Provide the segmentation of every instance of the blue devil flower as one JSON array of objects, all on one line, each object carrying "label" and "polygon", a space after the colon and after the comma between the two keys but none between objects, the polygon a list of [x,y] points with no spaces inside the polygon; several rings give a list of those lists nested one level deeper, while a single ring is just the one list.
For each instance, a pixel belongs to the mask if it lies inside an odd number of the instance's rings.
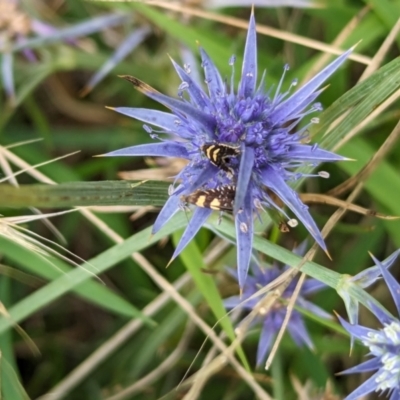
[{"label": "blue devil flower", "polygon": [[[308,143],[307,129],[314,120],[296,132],[295,128],[303,118],[311,113],[321,109],[320,104],[312,104],[322,90],[317,89],[345,61],[351,50],[345,52],[294,94],[280,93],[283,76],[274,95],[265,88],[265,71],[257,87],[257,54],[255,18],[251,14],[245,49],[240,84],[235,92],[233,71],[229,85],[222,77],[207,53],[199,47],[207,88],[207,92],[191,77],[189,65],[182,68],[172,60],[173,65],[182,82],[178,91],[178,98],[172,98],[162,94],[134,77],[123,76],[140,91],[170,109],[171,113],[148,109],[120,107],[113,110],[160,128],[168,136],[161,138],[146,124],[145,128],[157,142],[125,148],[104,154],[108,156],[160,156],[184,158],[190,161],[175,179],[180,183],[170,191],[170,196],[154,223],[153,232],[157,232],[184,204],[191,203],[196,205],[193,215],[172,257],[176,257],[192,239],[210,215],[213,209],[233,212],[236,226],[238,275],[240,288],[244,285],[250,262],[253,237],[253,216],[265,207],[281,214],[291,223],[296,221],[290,219],[277,201],[277,196],[295,214],[322,248],[326,251],[326,246],[319,230],[305,205],[289,184],[301,178],[305,175],[295,171],[298,167],[328,161],[339,161],[345,158]],[[232,56],[230,63],[232,70],[236,59]]]},{"label": "blue devil flower", "polygon": [[[355,338],[360,340],[364,346],[368,347],[370,351],[369,355],[371,358],[361,364],[342,372],[342,374],[361,373],[372,371],[376,371],[374,374],[348,396],[344,400],[355,400],[375,391],[381,393],[387,391],[388,395],[391,400],[396,400],[400,399],[400,321],[399,319],[389,315],[373,304],[370,305],[373,310],[375,315],[384,327],[380,329],[371,329],[357,324],[353,325],[339,317],[340,321],[345,329]],[[372,256],[374,261],[385,281],[388,287],[400,316],[400,285],[390,273],[385,265]]]},{"label": "blue devil flower", "polygon": [[[287,265],[279,269],[277,265],[268,266],[264,268],[251,263],[251,272],[253,273],[248,276],[241,296],[233,296],[224,300],[224,304],[227,309],[238,308],[251,312],[265,295],[254,296],[259,290],[272,282],[290,267]],[[262,306],[259,313],[252,322],[253,325],[258,324],[262,324],[262,329],[259,341],[257,353],[257,365],[259,366],[264,361],[272,343],[273,338],[277,335],[282,325],[286,315],[287,308],[285,303],[277,301],[267,314],[263,314]],[[307,296],[317,292],[326,287],[324,284],[314,279],[306,279],[302,287],[296,302],[298,306],[322,318],[331,318],[331,315],[327,313],[322,309],[306,299]],[[298,310],[293,310],[287,328],[289,333],[296,345],[301,346],[305,345],[313,349],[313,344],[305,326],[302,314]],[[292,295],[296,287],[298,279],[293,279],[283,293],[282,298],[288,301]],[[296,254],[303,256],[306,244],[305,242],[293,251]],[[234,277],[238,279],[236,272],[229,270]]]}]

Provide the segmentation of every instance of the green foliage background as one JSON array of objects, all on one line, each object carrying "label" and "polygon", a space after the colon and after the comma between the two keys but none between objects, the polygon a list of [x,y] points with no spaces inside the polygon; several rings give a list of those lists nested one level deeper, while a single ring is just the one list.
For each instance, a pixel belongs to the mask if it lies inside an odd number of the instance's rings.
[{"label": "green foliage background", "polygon": [[[30,64],[18,53],[15,59],[16,104],[12,107],[4,95],[1,100],[0,128],[1,142],[0,164],[4,178],[8,175],[7,161],[14,172],[77,151],[81,152],[37,168],[38,174],[25,173],[17,176],[20,192],[5,184],[0,186],[0,205],[3,218],[0,227],[0,303],[1,392],[4,399],[158,399],[197,398],[202,399],[301,398],[292,381],[297,378],[311,400],[330,382],[339,399],[359,385],[364,376],[339,377],[334,374],[361,361],[366,351],[357,345],[349,357],[349,339],[335,320],[327,323],[308,316],[307,322],[316,350],[299,349],[285,336],[269,371],[253,369],[259,331],[253,327],[235,354],[236,362],[212,363],[207,357],[214,345],[221,350],[220,333],[227,347],[234,339],[233,329],[220,300],[238,291],[224,271],[226,266],[235,267],[234,226],[227,215],[219,225],[217,215],[213,217],[179,258],[166,268],[189,214],[181,212],[156,236],[149,235],[156,214],[151,210],[130,221],[130,213],[145,205],[161,206],[167,197],[167,184],[158,182],[135,183],[118,181],[118,172],[148,168],[144,159],[92,157],[116,149],[149,141],[141,123],[113,113],[104,106],[160,107],[116,76],[120,74],[134,75],[164,93],[175,97],[179,83],[167,55],[179,61],[182,43],[196,53],[198,40],[226,76],[230,76],[229,57],[236,53],[240,65],[246,30],[211,20],[209,14],[248,21],[250,7],[219,9],[201,17],[138,3],[67,1],[42,2],[38,0],[21,4],[30,17],[43,19],[56,26],[69,26],[105,13],[119,11],[129,16],[125,24],[79,39],[74,46],[61,42],[35,47],[38,62]],[[320,99],[325,109],[312,134],[323,146],[355,160],[328,166],[331,177],[327,180],[319,179],[303,182],[300,192],[324,193],[359,172],[378,151],[399,120],[397,93],[400,86],[399,39],[386,52],[382,62],[366,80],[356,84],[367,65],[351,59],[335,74]],[[331,45],[345,28],[345,36],[336,47],[346,49],[361,40],[355,51],[371,63],[400,16],[400,0],[327,0],[323,9],[255,8],[257,24]],[[336,292],[345,273],[353,275],[372,264],[368,251],[381,260],[400,246],[400,223],[346,212],[326,240],[332,260],[319,253],[313,262],[304,263],[303,271],[331,287],[314,298],[317,305],[345,316],[344,304]],[[292,66],[283,84],[287,87],[295,76],[301,81],[313,68],[323,53],[307,46],[259,33],[258,39],[259,69],[268,69],[268,85],[277,85],[286,62]],[[373,172],[365,180],[355,203],[388,215],[400,215],[400,146],[394,140],[384,158],[373,164]],[[301,226],[284,236],[265,218],[258,228],[255,247],[266,261],[276,259],[295,268],[301,260],[289,250],[307,235]],[[82,208],[50,219],[65,238],[64,242],[40,221],[22,221],[21,228],[63,245],[69,252],[45,242],[65,258],[50,252],[40,253],[12,230],[6,217],[32,215],[31,205],[46,213],[84,205],[97,206],[91,210]],[[80,99],[79,93],[91,75],[100,68],[126,34],[143,25],[150,25],[153,33],[87,96]],[[371,295],[388,309],[394,311],[386,286],[378,284],[368,293],[356,288],[350,293],[366,306]],[[321,229],[335,208],[316,204],[310,209]],[[371,326],[377,324],[368,310],[362,307],[361,323]],[[189,376],[196,372],[205,382],[198,389]],[[30,185],[51,181],[62,185],[55,187]],[[345,26],[362,11],[351,30]],[[41,140],[14,147],[7,146],[35,139]],[[378,108],[377,115],[365,125],[364,121]]]}]

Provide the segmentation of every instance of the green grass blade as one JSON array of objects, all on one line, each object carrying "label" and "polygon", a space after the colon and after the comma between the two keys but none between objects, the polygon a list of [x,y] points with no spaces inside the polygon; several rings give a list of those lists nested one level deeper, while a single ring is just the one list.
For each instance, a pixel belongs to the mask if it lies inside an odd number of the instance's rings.
[{"label": "green grass blade", "polygon": [[151,228],[146,229],[132,236],[123,242],[110,248],[96,257],[88,261],[88,265],[87,270],[75,269],[53,281],[20,301],[8,310],[11,318],[0,317],[0,334],[14,325],[13,324],[22,320],[43,307],[49,304],[56,299],[72,290],[77,288],[93,276],[88,273],[97,274],[101,274],[129,256],[134,252],[138,252],[155,243],[163,237],[168,235],[186,225],[187,221],[182,212],[173,218],[168,225],[155,235],[151,237]]},{"label": "green grass blade", "polygon": [[169,183],[158,181],[102,181],[100,182],[82,182],[64,183],[56,185],[45,185],[41,184],[23,185],[16,187],[5,184],[0,184],[0,207],[35,207],[58,208],[81,206],[131,205],[140,206],[163,206],[168,196],[168,189]]},{"label": "green grass blade", "polygon": [[[207,269],[200,251],[195,241],[191,241],[182,252],[180,256],[185,266],[191,275],[199,291],[207,302],[207,303],[217,319],[218,323],[220,324],[231,341],[234,341],[236,336],[230,319],[224,306],[217,286],[215,281],[211,276],[201,271]],[[237,347],[238,354],[246,368],[250,370],[244,353],[241,347]],[[173,239],[175,246],[178,244],[182,232],[175,232],[173,235]]]}]

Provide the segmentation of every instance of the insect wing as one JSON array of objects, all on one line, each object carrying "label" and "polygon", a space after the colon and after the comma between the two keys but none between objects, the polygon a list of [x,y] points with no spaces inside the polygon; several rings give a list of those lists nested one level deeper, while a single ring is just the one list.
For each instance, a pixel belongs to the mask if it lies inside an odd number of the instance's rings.
[{"label": "insect wing", "polygon": [[183,201],[193,204],[199,207],[208,208],[215,210],[224,211],[233,211],[233,203],[235,196],[236,191],[236,187],[231,185],[224,185],[226,186],[221,186],[214,189],[202,190],[198,190],[192,193],[187,196],[183,196]]},{"label": "insect wing", "polygon": [[231,167],[229,167],[229,162],[232,157],[237,157],[240,153],[240,149],[239,147],[221,143],[205,143],[201,148],[205,155],[213,165],[233,175],[233,171]]}]

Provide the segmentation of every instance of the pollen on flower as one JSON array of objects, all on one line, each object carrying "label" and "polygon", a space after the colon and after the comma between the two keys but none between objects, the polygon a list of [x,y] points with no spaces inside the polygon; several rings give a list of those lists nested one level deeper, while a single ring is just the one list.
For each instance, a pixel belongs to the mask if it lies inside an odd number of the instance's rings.
[{"label": "pollen on flower", "polygon": [[298,225],[298,221],[295,219],[289,219],[291,220],[287,220],[289,221],[287,222],[289,226],[293,228],[297,226]]},{"label": "pollen on flower", "polygon": [[248,227],[247,224],[243,222],[244,223],[240,223],[240,230],[245,233],[249,232],[248,231]]}]

